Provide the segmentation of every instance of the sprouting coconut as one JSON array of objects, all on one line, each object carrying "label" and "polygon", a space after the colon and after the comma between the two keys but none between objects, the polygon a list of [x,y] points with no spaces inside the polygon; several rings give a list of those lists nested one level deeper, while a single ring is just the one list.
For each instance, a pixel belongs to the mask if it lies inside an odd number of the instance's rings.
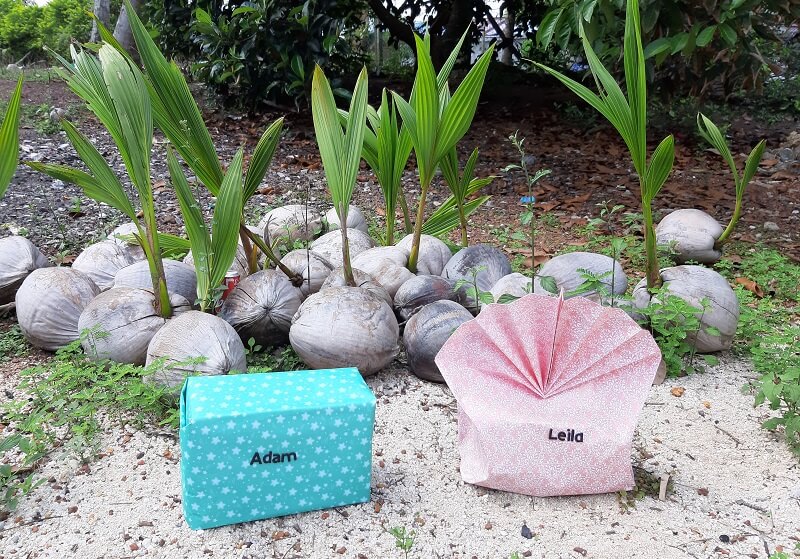
[{"label": "sprouting coconut", "polygon": [[403,283],[397,291],[394,298],[394,306],[399,316],[404,320],[408,320],[416,310],[427,304],[442,300],[459,301],[459,295],[454,288],[454,282],[440,276],[430,275],[417,275]]},{"label": "sprouting coconut", "polygon": [[171,319],[155,335],[148,346],[146,363],[149,367],[155,361],[163,359],[165,364],[153,376],[153,381],[170,387],[179,388],[188,374],[214,375],[227,374],[232,371],[246,371],[247,365],[244,345],[234,328],[224,320],[211,314],[193,310],[181,314]]},{"label": "sprouting coconut", "polygon": [[[343,265],[343,260],[342,247],[343,243],[341,231],[339,230],[329,232],[312,242],[309,248],[313,251],[329,261],[334,268]],[[348,240],[350,257],[354,258],[359,254],[375,246],[374,241],[365,233],[356,229],[347,229],[347,236]]]},{"label": "sprouting coconut", "polygon": [[556,256],[541,266],[534,281],[534,293],[548,294],[541,283],[541,277],[552,277],[559,291],[563,290],[565,299],[577,295],[591,298],[597,291],[592,289],[581,290],[588,279],[586,273],[593,275],[603,284],[608,292],[617,295],[625,294],[627,287],[627,278],[621,265],[611,257],[601,254],[585,252],[575,252]]},{"label": "sprouting coconut", "polygon": [[292,318],[300,306],[304,298],[299,289],[293,286],[290,280],[282,273],[276,270],[264,270],[251,275],[241,280],[237,287],[229,294],[222,307],[219,316],[233,326],[245,344],[252,337],[256,344],[266,347],[287,343]]},{"label": "sprouting coconut", "polygon": [[[392,306],[393,302],[392,298],[385,288],[380,285],[371,275],[359,269],[353,268],[353,274],[355,283],[355,287],[362,288],[372,293]],[[342,287],[347,286],[347,281],[345,275],[344,267],[338,267],[332,271],[323,284],[320,291],[334,287]]]},{"label": "sprouting coconut", "polygon": [[[438,275],[442,275],[444,268],[453,255],[448,246],[442,241],[436,237],[423,234],[420,238],[419,253],[417,264],[417,273],[421,274]],[[407,235],[397,243],[396,246],[410,252],[413,242],[413,235]]]},{"label": "sprouting coconut", "polygon": [[321,217],[315,210],[304,205],[295,204],[282,206],[269,211],[258,224],[259,234],[270,242],[276,241],[285,243],[290,246],[296,240],[310,241],[320,234],[323,226]]},{"label": "sprouting coconut", "polygon": [[[179,294],[193,304],[197,299],[197,288],[196,275],[193,267],[184,263],[169,259],[163,259],[163,265],[168,292]],[[152,281],[147,261],[141,261],[121,269],[117,272],[114,282],[114,287],[128,287],[144,289],[151,289]]]},{"label": "sprouting coconut", "polygon": [[54,351],[78,339],[80,332],[78,325],[80,315],[89,303],[99,294],[100,290],[86,274],[70,268],[54,267],[52,268],[40,268],[30,273],[17,291],[15,300],[18,323],[27,340],[33,345],[45,350]]},{"label": "sprouting coconut", "polygon": [[[148,345],[155,334],[168,320],[155,313],[155,298],[151,290],[123,287],[119,287],[105,291],[93,299],[81,313],[78,322],[78,332],[88,331],[82,343],[86,355],[99,360],[107,359],[118,362],[141,365],[145,363]],[[181,296],[171,292],[170,300],[173,316],[191,310],[191,303]]]},{"label": "sprouting coconut", "polygon": [[134,251],[130,251],[124,246],[113,241],[107,240],[86,247],[78,256],[71,267],[83,272],[89,276],[102,291],[110,289],[114,284],[115,276],[119,270],[145,259],[142,251],[141,259],[136,256]]},{"label": "sprouting coconut", "polygon": [[[659,272],[667,293],[677,296],[698,309],[703,309],[703,301],[707,300],[708,308],[699,312],[700,332],[687,332],[687,340],[694,344],[697,352],[708,353],[730,349],[737,328],[739,313],[739,303],[735,293],[725,278],[715,271],[702,266],[692,265],[683,265],[663,269]],[[641,309],[651,303],[651,295],[646,288],[646,284],[643,279],[634,290],[634,307]],[[708,332],[708,328],[716,329],[719,334]]]},{"label": "sprouting coconut", "polygon": [[497,248],[482,244],[478,244],[460,250],[448,261],[441,275],[452,280],[467,280],[472,283],[473,278],[481,291],[488,291],[503,277],[513,272],[507,256]]},{"label": "sprouting coconut", "polygon": [[731,170],[735,188],[735,209],[727,226],[723,229],[716,219],[702,210],[692,209],[682,209],[671,213],[664,218],[655,229],[658,243],[670,246],[672,255],[675,261],[680,264],[690,261],[712,264],[718,261],[722,256],[722,248],[729,239],[741,215],[743,199],[746,187],[757,171],[766,146],[765,140],[761,140],[752,150],[745,161],[744,169],[740,174],[730,149],[724,137],[715,124],[701,113],[696,117],[700,135],[719,152]]},{"label": "sprouting coconut", "polygon": [[314,251],[306,249],[298,249],[290,252],[281,259],[281,263],[285,265],[292,272],[299,275],[303,278],[303,282],[300,286],[301,293],[304,298],[319,291],[325,281],[330,274],[333,266],[327,259]]},{"label": "sprouting coconut", "polygon": [[18,289],[28,275],[34,270],[49,266],[47,258],[26,238],[16,235],[0,239],[0,306],[13,302]]},{"label": "sprouting coconut", "polygon": [[533,292],[532,279],[520,273],[515,272],[502,277],[490,290],[495,302],[500,302],[500,298],[506,295],[517,298],[520,298],[528,294]]},{"label": "sprouting coconut", "polygon": [[408,259],[408,253],[404,249],[396,247],[377,247],[364,251],[353,258],[353,266],[367,273],[377,282],[384,287],[391,297],[395,295],[400,286],[415,276],[406,267]]},{"label": "sprouting coconut", "polygon": [[[351,205],[348,210],[347,225],[348,229],[357,229],[365,233],[368,233],[368,224],[365,217],[358,207]],[[331,208],[325,215],[325,220],[328,225],[328,230],[331,231],[340,229],[341,224],[335,208]]]},{"label": "sprouting coconut", "polygon": [[365,289],[354,287],[332,287],[310,296],[301,306],[292,321],[290,332],[290,343],[302,360],[311,368],[357,367],[362,375],[371,375],[389,364],[399,351],[398,343],[399,327],[391,307],[383,300]]},{"label": "sprouting coconut", "polygon": [[697,209],[679,209],[665,216],[655,228],[657,244],[668,246],[673,259],[680,264],[690,261],[712,264],[718,261],[722,255],[722,251],[715,248],[718,240],[723,232],[722,226],[711,216],[705,212]]},{"label": "sprouting coconut", "polygon": [[409,367],[415,375],[423,379],[436,382],[445,382],[434,360],[437,354],[444,344],[459,326],[473,318],[472,314],[458,303],[447,300],[441,300],[424,306],[408,320],[404,330],[403,339],[408,359]]}]

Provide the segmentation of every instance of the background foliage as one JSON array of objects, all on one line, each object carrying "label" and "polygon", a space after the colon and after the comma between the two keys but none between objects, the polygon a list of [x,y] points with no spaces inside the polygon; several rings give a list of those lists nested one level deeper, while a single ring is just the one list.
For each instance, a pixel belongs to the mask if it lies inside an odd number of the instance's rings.
[{"label": "background foliage", "polygon": [[241,103],[252,105],[261,100],[283,103],[291,101],[299,105],[309,97],[312,72],[315,64],[323,65],[331,76],[353,76],[364,61],[364,53],[359,39],[363,21],[363,9],[359,0],[307,0],[302,3],[283,0],[259,0],[240,4],[230,3],[215,18],[213,11],[197,9],[192,26],[193,40],[198,47],[199,55],[193,67],[196,75],[225,96],[236,98]]},{"label": "background foliage", "polygon": [[[7,63],[15,62],[28,55],[26,63],[47,57],[42,47],[47,46],[63,56],[68,56],[70,40],[85,42],[89,40],[92,24],[87,12],[92,10],[93,0],[52,0],[44,6],[29,4],[24,0],[0,0],[0,61]],[[113,0],[111,4],[112,21],[119,12],[120,0]]]}]

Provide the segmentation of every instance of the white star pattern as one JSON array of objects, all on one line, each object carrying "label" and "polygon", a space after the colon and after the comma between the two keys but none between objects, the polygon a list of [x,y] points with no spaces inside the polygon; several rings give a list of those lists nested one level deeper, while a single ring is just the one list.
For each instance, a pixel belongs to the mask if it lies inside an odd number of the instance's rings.
[{"label": "white star pattern", "polygon": [[[375,398],[355,369],[340,369],[215,377],[191,377],[183,396],[181,434],[184,513],[191,528],[203,528],[367,501],[370,497],[372,442]],[[262,462],[252,459],[257,451]]]}]

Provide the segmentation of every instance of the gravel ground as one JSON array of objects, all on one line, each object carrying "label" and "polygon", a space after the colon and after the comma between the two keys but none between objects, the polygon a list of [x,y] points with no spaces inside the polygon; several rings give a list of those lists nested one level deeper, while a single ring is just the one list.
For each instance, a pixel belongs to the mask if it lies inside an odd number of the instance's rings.
[{"label": "gravel ground", "polygon": [[[632,458],[638,472],[657,478],[669,473],[672,485],[665,501],[652,494],[638,500],[613,494],[556,498],[534,498],[490,490],[462,483],[458,471],[456,404],[447,387],[420,381],[399,365],[367,380],[378,398],[373,464],[372,497],[370,503],[202,531],[190,531],[182,518],[178,442],[175,432],[145,432],[110,426],[101,442],[102,456],[85,467],[68,456],[56,457],[41,470],[48,482],[22,501],[15,515],[0,524],[0,557],[67,557],[96,558],[149,557],[314,558],[365,558],[404,557],[384,529],[402,525],[417,532],[409,557],[508,558],[515,552],[521,557],[768,557],[779,546],[792,550],[800,537],[800,468],[782,439],[759,428],[766,415],[765,408],[752,409],[752,397],[740,389],[754,375],[746,364],[729,357],[708,372],[654,386],[641,417]],[[13,375],[4,375],[4,387],[11,386]]]}]

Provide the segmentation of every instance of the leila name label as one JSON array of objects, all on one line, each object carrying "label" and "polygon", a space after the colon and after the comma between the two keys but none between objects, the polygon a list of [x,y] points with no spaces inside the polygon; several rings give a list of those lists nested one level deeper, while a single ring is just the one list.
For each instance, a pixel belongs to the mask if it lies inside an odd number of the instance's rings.
[{"label": "leila name label", "polygon": [[550,440],[555,440],[569,442],[573,442],[582,443],[584,434],[581,432],[576,433],[574,429],[568,429],[565,431],[559,431],[555,433],[552,427],[549,431],[548,438]]}]

